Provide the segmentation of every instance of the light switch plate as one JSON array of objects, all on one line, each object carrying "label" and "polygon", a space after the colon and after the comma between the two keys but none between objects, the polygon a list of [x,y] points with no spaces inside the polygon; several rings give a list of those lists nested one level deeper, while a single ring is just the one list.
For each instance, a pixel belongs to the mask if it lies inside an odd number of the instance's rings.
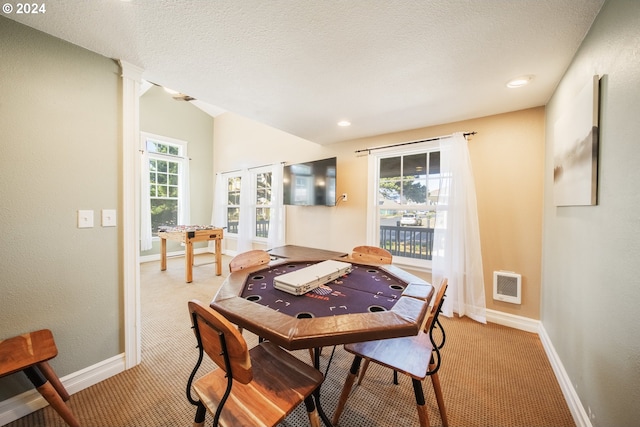
[{"label": "light switch plate", "polygon": [[117,224],[116,218],[117,220],[116,210],[114,209],[103,209],[102,212],[102,226],[105,227],[115,227]]},{"label": "light switch plate", "polygon": [[78,210],[78,216],[77,218],[78,228],[92,228],[94,225],[94,210]]}]

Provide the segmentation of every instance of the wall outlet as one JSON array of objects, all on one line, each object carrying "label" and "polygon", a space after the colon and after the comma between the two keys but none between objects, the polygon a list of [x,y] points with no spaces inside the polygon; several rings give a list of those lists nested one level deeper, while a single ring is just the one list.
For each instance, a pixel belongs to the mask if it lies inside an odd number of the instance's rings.
[{"label": "wall outlet", "polygon": [[347,193],[343,193],[342,196],[342,201],[346,202],[347,200]]}]

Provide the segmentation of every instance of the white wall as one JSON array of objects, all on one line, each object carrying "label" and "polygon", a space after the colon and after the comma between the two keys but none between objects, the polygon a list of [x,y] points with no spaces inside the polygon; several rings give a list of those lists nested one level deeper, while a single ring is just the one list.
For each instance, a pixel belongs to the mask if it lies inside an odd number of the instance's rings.
[{"label": "white wall", "polygon": [[[584,41],[547,108],[543,253],[543,287],[541,320],[587,413],[595,426],[636,426],[640,420],[640,281],[640,142],[640,2],[633,0],[609,0],[605,4]],[[572,97],[594,75],[602,75],[600,126],[599,204],[592,207],[555,207],[553,199],[553,168],[554,124],[566,109]]]}]

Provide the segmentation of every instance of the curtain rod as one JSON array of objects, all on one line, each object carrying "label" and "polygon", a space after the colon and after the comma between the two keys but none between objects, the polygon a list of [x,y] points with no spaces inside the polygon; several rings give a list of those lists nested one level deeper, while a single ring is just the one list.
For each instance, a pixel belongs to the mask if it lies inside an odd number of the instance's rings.
[{"label": "curtain rod", "polygon": [[220,172],[218,173],[224,174],[233,173],[241,171],[245,169],[248,170],[250,170],[264,167],[271,166],[278,164],[284,164],[287,162],[275,162],[277,163],[266,164],[258,166],[256,166],[240,169],[233,170],[229,171]]},{"label": "curtain rod", "polygon": [[[355,151],[355,153],[368,152],[381,149],[401,146],[419,143],[435,141],[453,136],[454,135],[447,135],[443,136],[435,137],[432,138],[414,141],[400,143],[377,147],[358,150]],[[465,138],[470,135],[474,135],[478,133],[474,131],[472,132],[466,132],[462,134]]]}]

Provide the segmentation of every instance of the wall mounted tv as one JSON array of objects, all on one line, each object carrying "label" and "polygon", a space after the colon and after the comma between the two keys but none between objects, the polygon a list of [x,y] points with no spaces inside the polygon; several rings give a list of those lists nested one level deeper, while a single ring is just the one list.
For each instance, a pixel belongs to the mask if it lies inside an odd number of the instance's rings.
[{"label": "wall mounted tv", "polygon": [[283,172],[283,200],[285,205],[315,206],[313,205],[335,206],[336,202],[336,169],[337,157],[295,164],[285,165]]}]

